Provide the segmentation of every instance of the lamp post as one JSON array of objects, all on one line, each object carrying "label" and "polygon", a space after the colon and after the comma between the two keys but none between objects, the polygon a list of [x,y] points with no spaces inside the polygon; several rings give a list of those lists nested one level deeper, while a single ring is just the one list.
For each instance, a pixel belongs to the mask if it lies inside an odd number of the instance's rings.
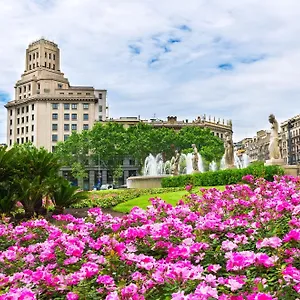
[{"label": "lamp post", "polygon": [[288,134],[288,164],[291,165],[292,165],[293,162],[292,157],[292,151],[291,134],[291,130],[294,126],[293,121],[294,123],[294,119],[290,120],[289,120],[287,124]]}]

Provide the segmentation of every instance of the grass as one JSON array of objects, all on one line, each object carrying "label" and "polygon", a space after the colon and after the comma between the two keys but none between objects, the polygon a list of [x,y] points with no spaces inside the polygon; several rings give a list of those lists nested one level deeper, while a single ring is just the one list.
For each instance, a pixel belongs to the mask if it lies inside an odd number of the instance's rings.
[{"label": "grass", "polygon": [[[174,206],[175,206],[178,201],[183,198],[183,196],[188,194],[189,193],[184,190],[180,190],[180,191],[171,192],[167,192],[158,194],[149,194],[143,195],[138,197],[119,204],[117,206],[113,207],[113,210],[119,212],[126,213],[130,212],[132,208],[137,206],[143,209],[146,209],[150,204],[149,199],[151,198],[158,197],[169,203]],[[216,188],[222,191],[225,189],[225,186],[218,186],[214,187],[203,187],[207,189],[212,188]],[[198,190],[201,188],[199,187],[196,189]]]}]

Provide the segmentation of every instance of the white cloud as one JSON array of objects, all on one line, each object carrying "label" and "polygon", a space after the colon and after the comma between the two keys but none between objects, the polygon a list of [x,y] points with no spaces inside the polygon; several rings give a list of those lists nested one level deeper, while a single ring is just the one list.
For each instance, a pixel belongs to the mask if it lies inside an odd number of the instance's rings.
[{"label": "white cloud", "polygon": [[[61,69],[73,85],[92,85],[98,88],[107,88],[109,95],[110,114],[115,117],[140,115],[148,119],[155,113],[157,117],[164,118],[169,115],[178,115],[179,119],[191,119],[204,114],[233,120],[235,140],[254,135],[257,130],[269,128],[268,115],[272,112],[282,121],[299,113],[297,103],[300,87],[298,83],[300,62],[298,33],[300,29],[300,2],[296,0],[246,0],[242,1],[232,0],[187,0],[183,2],[178,0],[162,0],[158,2],[153,0],[101,0],[49,0],[11,0],[1,2],[0,19],[0,32],[2,39],[0,50],[1,75],[0,80],[0,93],[9,93],[13,98],[13,88],[24,69],[25,50],[29,43],[43,36],[58,43],[61,50]],[[0,107],[0,142],[4,142],[5,130],[5,110]],[[222,70],[217,67],[223,64],[232,65],[232,70]],[[136,54],[129,48],[130,44],[138,48],[140,53]],[[177,39],[181,41],[172,43],[168,39]],[[181,30],[188,27],[192,30]]]}]

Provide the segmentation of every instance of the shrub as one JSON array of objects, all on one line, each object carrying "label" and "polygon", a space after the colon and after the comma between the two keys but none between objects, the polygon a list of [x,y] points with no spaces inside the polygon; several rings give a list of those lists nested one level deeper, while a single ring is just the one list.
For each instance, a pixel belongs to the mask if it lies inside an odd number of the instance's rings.
[{"label": "shrub", "polygon": [[269,181],[272,181],[275,175],[284,175],[284,170],[279,166],[265,166],[262,164],[255,164],[243,169],[230,169],[214,171],[215,172],[211,171],[203,173],[198,173],[190,175],[182,175],[171,177],[166,177],[162,179],[162,187],[183,187],[189,184],[196,186],[212,186],[234,184],[242,182],[242,177],[246,175],[252,175],[256,178],[264,178]]}]

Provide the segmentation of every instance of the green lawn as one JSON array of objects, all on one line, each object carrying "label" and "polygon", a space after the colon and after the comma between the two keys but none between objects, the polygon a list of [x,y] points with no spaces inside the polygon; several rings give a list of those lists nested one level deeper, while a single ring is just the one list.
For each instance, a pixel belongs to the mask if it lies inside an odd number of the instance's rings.
[{"label": "green lawn", "polygon": [[[133,207],[137,206],[143,209],[146,209],[150,204],[149,199],[152,198],[158,197],[169,203],[174,206],[183,196],[188,194],[189,193],[184,190],[173,192],[168,192],[164,193],[151,195],[152,194],[143,195],[125,202],[121,203],[114,207],[113,206],[113,210],[124,213],[126,213],[130,212]],[[216,188],[223,191],[225,188],[225,186],[217,186],[213,188],[215,188]],[[203,187],[206,188],[211,188],[213,187]],[[200,187],[196,189],[199,191]]]}]

